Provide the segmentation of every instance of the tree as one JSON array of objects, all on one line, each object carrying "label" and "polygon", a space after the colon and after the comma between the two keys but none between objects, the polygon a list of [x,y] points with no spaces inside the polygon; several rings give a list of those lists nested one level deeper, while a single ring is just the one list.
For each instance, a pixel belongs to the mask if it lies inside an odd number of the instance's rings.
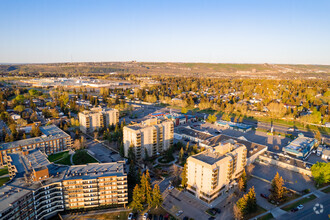
[{"label": "tree", "polygon": [[86,146],[86,140],[84,136],[81,136],[80,145],[80,149],[84,149]]},{"label": "tree", "polygon": [[233,207],[233,211],[235,219],[238,219],[239,220],[243,218],[242,212],[241,212],[240,208],[238,208],[237,204],[234,204]]},{"label": "tree", "polygon": [[135,159],[134,146],[131,142],[131,144],[128,151],[128,159],[131,161],[135,161],[136,157]]},{"label": "tree", "polygon": [[184,155],[184,151],[182,147],[179,154],[179,161],[182,162]]},{"label": "tree", "polygon": [[246,191],[247,183],[246,173],[244,169],[243,172],[238,182],[239,189],[242,193],[242,191]]},{"label": "tree", "polygon": [[152,191],[149,172],[148,169],[145,174],[142,175],[141,182],[141,186],[142,200],[143,204],[145,202],[150,206],[152,206]]},{"label": "tree", "polygon": [[143,209],[142,199],[143,195],[140,188],[138,184],[136,184],[136,186],[134,188],[133,192],[132,201],[130,205],[133,210],[136,211],[142,211]]},{"label": "tree", "polygon": [[330,182],[330,163],[320,162],[318,162],[312,166],[311,169],[312,175],[314,179],[314,180],[317,184],[319,186]]},{"label": "tree", "polygon": [[273,180],[272,179],[271,187],[272,189],[271,198],[276,201],[280,201],[284,198],[285,190],[283,178],[280,176],[278,172],[277,172]]},{"label": "tree", "polygon": [[240,212],[238,213],[240,213],[244,216],[248,214],[256,211],[257,207],[255,189],[254,191],[254,187],[251,187],[248,193],[244,195],[243,196],[243,197],[238,200],[236,204]]},{"label": "tree", "polygon": [[181,179],[182,179],[181,183],[182,187],[186,188],[188,180],[187,175],[187,162],[184,166],[183,170],[181,174]]},{"label": "tree", "polygon": [[183,107],[181,110],[182,115],[183,114],[186,114],[188,112],[187,108]]},{"label": "tree", "polygon": [[163,200],[162,195],[160,191],[159,186],[158,184],[155,184],[152,192],[152,207],[156,207],[157,208],[161,205]]},{"label": "tree", "polygon": [[314,135],[315,139],[320,143],[321,143],[321,134],[319,130],[316,130],[315,134]]},{"label": "tree", "polygon": [[74,142],[73,147],[72,145],[73,149],[78,150],[80,149],[81,145],[79,138],[78,140],[77,138]]},{"label": "tree", "polygon": [[124,151],[124,145],[121,141],[120,146],[119,153],[121,157],[124,157],[125,152]]},{"label": "tree", "polygon": [[22,105],[17,105],[14,109],[14,111],[21,113],[25,110],[25,107]]},{"label": "tree", "polygon": [[205,120],[208,122],[213,124],[217,121],[217,117],[216,114],[212,114],[214,115],[209,114],[207,119]]}]

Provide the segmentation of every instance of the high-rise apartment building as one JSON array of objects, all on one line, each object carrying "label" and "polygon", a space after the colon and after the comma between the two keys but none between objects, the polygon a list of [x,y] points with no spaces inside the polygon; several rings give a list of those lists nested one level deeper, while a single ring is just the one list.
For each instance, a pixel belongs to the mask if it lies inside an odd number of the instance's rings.
[{"label": "high-rise apartment building", "polygon": [[100,164],[96,163],[83,165],[67,166],[59,166],[49,162],[46,155],[39,150],[36,149],[28,151],[21,151],[13,153],[7,155],[8,159],[7,164],[11,180],[5,186],[0,188],[0,219],[13,220],[36,220],[48,218],[60,211],[81,209],[86,210],[97,207],[103,207],[124,206],[128,203],[127,180],[127,175],[124,168],[124,161]]},{"label": "high-rise apartment building", "polygon": [[114,125],[118,123],[119,121],[119,112],[117,109],[96,107],[98,108],[93,108],[90,110],[86,110],[82,112],[79,113],[79,117],[80,129],[83,133],[90,133],[101,128],[106,127],[110,125]]},{"label": "high-rise apartment building", "polygon": [[226,193],[226,192],[233,184],[235,179],[241,175],[246,164],[247,156],[247,149],[245,145],[236,142],[232,140],[228,140],[220,143],[218,146],[210,148],[198,154],[188,157],[187,162],[187,179],[188,177],[187,188],[189,192],[190,192],[200,199],[208,203],[210,203],[220,196]]},{"label": "high-rise apartment building", "polygon": [[160,153],[169,149],[172,144],[173,144],[174,126],[173,122],[169,121],[160,121],[156,118],[152,118],[135,125],[125,126],[123,130],[123,138],[124,144],[125,156],[128,156],[129,147],[133,147],[133,151],[137,160],[140,160],[147,157],[146,152],[149,157],[156,156]]}]

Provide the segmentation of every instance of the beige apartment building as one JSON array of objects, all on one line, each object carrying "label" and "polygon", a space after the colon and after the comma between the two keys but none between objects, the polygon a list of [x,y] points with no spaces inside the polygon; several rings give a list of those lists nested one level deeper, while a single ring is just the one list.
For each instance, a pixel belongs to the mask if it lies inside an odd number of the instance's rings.
[{"label": "beige apartment building", "polygon": [[78,116],[79,116],[80,130],[84,133],[91,133],[101,128],[106,127],[110,125],[114,125],[118,123],[119,121],[119,112],[117,109],[96,107],[98,108],[92,108],[90,111],[86,110],[82,112],[80,112]]},{"label": "beige apartment building", "polygon": [[220,142],[218,146],[210,148],[198,154],[189,157],[187,160],[188,169],[187,174],[188,179],[187,186],[188,191],[190,192],[200,199],[208,203],[210,203],[220,196],[225,195],[227,191],[231,188],[243,171],[244,167],[246,166],[247,156],[247,149],[245,145],[238,143],[233,140],[229,140]]},{"label": "beige apartment building", "polygon": [[162,152],[168,150],[173,143],[174,125],[172,121],[160,121],[156,118],[152,118],[135,125],[125,126],[123,130],[123,135],[125,155],[127,158],[130,145],[131,146],[134,147],[134,151],[137,161],[147,157],[146,151],[149,157],[156,156]]}]

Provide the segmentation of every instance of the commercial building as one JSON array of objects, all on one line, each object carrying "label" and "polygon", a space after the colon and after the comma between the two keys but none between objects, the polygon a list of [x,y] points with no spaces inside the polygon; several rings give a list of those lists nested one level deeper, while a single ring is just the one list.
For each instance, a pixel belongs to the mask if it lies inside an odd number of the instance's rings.
[{"label": "commercial building", "polygon": [[288,146],[284,147],[283,148],[283,152],[288,155],[293,156],[300,159],[305,159],[310,153],[313,148],[315,148],[317,144],[317,140],[313,138],[304,137],[304,135],[303,134],[299,134],[297,138],[291,142]]},{"label": "commercial building", "polygon": [[173,143],[174,127],[173,122],[165,120],[165,121],[158,120],[157,118],[152,118],[137,124],[124,127],[123,132],[123,136],[125,155],[127,158],[128,154],[129,148],[133,146],[136,159],[140,160],[148,156],[150,157],[155,156],[159,154],[164,151],[168,150]]},{"label": "commercial building", "polygon": [[203,142],[213,137],[215,137],[214,136],[207,132],[199,131],[195,129],[193,129],[188,126],[189,127],[180,127],[175,129],[174,132],[174,138],[178,140],[182,140],[183,139],[185,140],[194,142],[199,143]]},{"label": "commercial building", "polygon": [[86,110],[82,112],[79,113],[79,117],[80,129],[83,133],[90,133],[101,128],[107,127],[108,126],[117,124],[119,121],[119,112],[117,109],[96,107],[98,108],[92,108],[90,111]]},{"label": "commercial building", "polygon": [[245,167],[247,160],[247,149],[245,145],[238,143],[233,140],[228,140],[226,141],[220,142],[218,146],[212,147],[198,154],[188,157],[187,162],[188,167],[187,174],[188,181],[187,186],[188,191],[200,199],[208,203],[212,202],[220,196],[225,195],[228,190],[234,185],[235,181],[242,173]]},{"label": "commercial building", "polygon": [[252,126],[250,125],[245,124],[241,123],[230,122],[230,121],[219,120],[215,123],[219,126],[225,129],[237,130],[238,131],[244,132],[244,133],[249,131],[252,130]]},{"label": "commercial building", "polygon": [[57,213],[66,210],[74,210],[81,209],[86,210],[97,207],[103,207],[124,206],[128,203],[127,186],[127,175],[124,169],[124,161],[100,164],[96,163],[84,165],[70,166],[55,165],[47,160],[47,155],[36,149],[28,151],[22,151],[8,154],[7,164],[11,179],[5,186],[0,188],[0,219],[17,220],[23,219],[26,220],[36,220],[48,218]]},{"label": "commercial building", "polygon": [[9,153],[13,153],[17,151],[36,149],[40,149],[40,151],[46,153],[47,155],[59,152],[66,150],[71,147],[72,143],[71,137],[61,129],[54,125],[47,126],[41,127],[39,128],[42,133],[40,137],[31,138],[12,142],[6,143],[0,145],[0,165],[4,165],[6,160],[5,155]]}]

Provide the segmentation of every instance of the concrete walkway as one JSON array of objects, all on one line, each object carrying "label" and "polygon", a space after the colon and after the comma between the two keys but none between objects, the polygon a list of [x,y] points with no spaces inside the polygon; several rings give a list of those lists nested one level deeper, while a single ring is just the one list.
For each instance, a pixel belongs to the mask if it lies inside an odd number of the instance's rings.
[{"label": "concrete walkway", "polygon": [[74,165],[73,160],[73,155],[76,153],[74,153],[70,155],[70,161],[72,165]]}]

